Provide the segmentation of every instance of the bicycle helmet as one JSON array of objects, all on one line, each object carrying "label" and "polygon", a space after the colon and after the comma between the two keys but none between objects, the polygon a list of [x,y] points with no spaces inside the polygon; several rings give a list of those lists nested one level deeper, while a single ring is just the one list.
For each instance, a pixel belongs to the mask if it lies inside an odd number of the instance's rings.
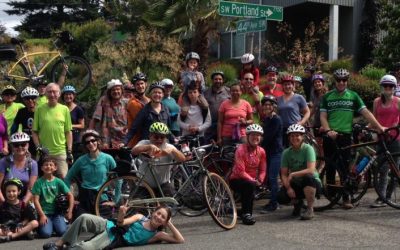
[{"label": "bicycle helmet", "polygon": [[55,199],[55,203],[56,211],[58,211],[62,213],[63,214],[68,211],[69,203],[67,195],[63,194],[58,194]]},{"label": "bicycle helmet", "polygon": [[213,80],[216,75],[220,75],[224,80],[225,78],[225,76],[223,71],[214,71],[211,75],[211,80]]},{"label": "bicycle helmet", "polygon": [[162,90],[164,92],[165,89],[163,84],[160,82],[155,82],[151,84],[149,88],[149,91],[147,92],[151,93],[152,90],[156,88],[158,88]]},{"label": "bicycle helmet", "polygon": [[30,97],[37,97],[39,96],[39,92],[34,88],[28,86],[28,87],[25,88],[21,93],[21,98]]},{"label": "bicycle helmet", "polygon": [[185,61],[187,62],[191,59],[196,59],[199,63],[200,61],[200,57],[198,53],[194,52],[190,52],[186,54]]},{"label": "bicycle helmet", "polygon": [[284,75],[281,77],[281,81],[282,83],[285,82],[292,82],[293,84],[294,80],[294,79],[292,75]]},{"label": "bicycle helmet", "polygon": [[16,187],[20,190],[24,189],[23,188],[23,184],[21,180],[17,178],[13,178],[9,179],[5,181],[3,186],[5,190],[8,187],[6,186],[13,185],[18,186]]},{"label": "bicycle helmet", "polygon": [[312,82],[316,81],[314,80],[319,80],[323,82],[325,82],[324,76],[321,74],[314,74],[312,77]]},{"label": "bicycle helmet", "polygon": [[300,133],[304,134],[305,132],[305,128],[301,125],[297,124],[293,124],[289,126],[287,130],[287,134],[289,135],[291,133]]},{"label": "bicycle helmet", "polygon": [[116,86],[121,86],[121,87],[123,86],[122,82],[118,79],[113,79],[107,83],[107,90],[108,90]]},{"label": "bicycle helmet", "polygon": [[391,85],[395,87],[397,86],[397,79],[392,75],[385,75],[381,78],[380,83],[381,87],[383,85]]},{"label": "bicycle helmet", "polygon": [[252,63],[253,62],[255,58],[253,54],[249,53],[245,53],[247,54],[242,55],[241,59],[241,63],[244,64]]},{"label": "bicycle helmet", "polygon": [[266,74],[270,73],[271,72],[278,74],[278,71],[276,67],[271,65],[272,66],[268,66],[266,69]]},{"label": "bicycle helmet", "polygon": [[30,140],[30,136],[27,134],[23,132],[15,132],[17,133],[12,134],[10,138],[10,142],[12,143],[25,142],[29,142]]},{"label": "bicycle helmet", "polygon": [[166,78],[162,80],[161,83],[163,86],[174,86],[174,84],[172,80],[167,78]]},{"label": "bicycle helmet", "polygon": [[12,86],[12,85],[7,85],[4,89],[3,88],[2,95],[7,94],[16,94],[17,92],[15,88],[15,87]]},{"label": "bicycle helmet", "polygon": [[67,85],[63,88],[62,93],[63,94],[67,92],[76,94],[76,90],[73,86],[69,85]]},{"label": "bicycle helmet", "polygon": [[138,73],[136,73],[133,77],[131,82],[134,84],[138,81],[141,80],[147,82],[147,77],[144,73],[140,72]]},{"label": "bicycle helmet", "polygon": [[265,95],[261,101],[262,105],[266,103],[267,102],[269,102],[274,105],[277,105],[277,101],[275,97],[271,95],[266,95],[266,97]]},{"label": "bicycle helmet", "polygon": [[247,126],[245,132],[246,130],[246,135],[249,135],[251,133],[258,133],[262,135],[263,135],[263,129],[260,125],[256,124],[252,124]]},{"label": "bicycle helmet", "polygon": [[314,66],[312,65],[307,65],[304,69],[304,71],[308,71],[312,73],[312,75],[315,71],[316,70]]},{"label": "bicycle helmet", "polygon": [[100,137],[100,135],[97,131],[89,129],[85,131],[82,136],[82,142],[85,142],[85,139],[90,136],[92,136],[96,138],[97,139],[101,138]]},{"label": "bicycle helmet", "polygon": [[167,125],[161,122],[156,122],[152,124],[149,129],[149,132],[152,133],[167,135],[170,133],[169,129]]},{"label": "bicycle helmet", "polygon": [[340,69],[335,70],[335,72],[333,74],[335,79],[338,80],[342,79],[347,80],[349,78],[350,74],[347,69],[340,68]]},{"label": "bicycle helmet", "polygon": [[294,76],[294,78],[293,78],[295,82],[303,83],[302,82],[302,78],[299,76]]}]

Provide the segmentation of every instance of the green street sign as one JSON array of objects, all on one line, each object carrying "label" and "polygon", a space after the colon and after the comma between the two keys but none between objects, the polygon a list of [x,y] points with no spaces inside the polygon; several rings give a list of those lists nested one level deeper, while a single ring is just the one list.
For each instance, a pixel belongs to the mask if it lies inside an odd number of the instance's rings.
[{"label": "green street sign", "polygon": [[224,1],[220,1],[219,4],[219,10],[218,8],[219,15],[226,16],[242,17],[259,18],[264,18],[268,20],[283,21],[283,7],[275,6],[260,5],[247,3],[234,2]]},{"label": "green street sign", "polygon": [[267,26],[265,18],[254,18],[256,19],[252,19],[242,20],[237,22],[237,26],[236,33],[238,34],[250,32],[265,31]]}]

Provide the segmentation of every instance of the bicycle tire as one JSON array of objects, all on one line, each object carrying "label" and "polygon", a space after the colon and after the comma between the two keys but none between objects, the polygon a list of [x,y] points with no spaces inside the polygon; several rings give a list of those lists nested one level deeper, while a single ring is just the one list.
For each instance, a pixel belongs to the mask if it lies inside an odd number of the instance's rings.
[{"label": "bicycle tire", "polygon": [[326,168],[324,167],[319,174],[322,186],[321,188],[321,192],[317,198],[314,203],[314,210],[317,211],[321,211],[332,208],[335,204],[336,205],[342,196],[343,192],[343,186],[339,183],[341,183],[340,177],[337,171],[335,171],[335,184],[328,184],[326,174]]},{"label": "bicycle tire", "polygon": [[350,193],[351,201],[353,204],[358,202],[366,193],[371,183],[371,170],[369,169],[369,170],[364,172],[362,175],[358,175],[355,180],[352,186]]},{"label": "bicycle tire", "polygon": [[[138,199],[149,198],[153,198],[155,197],[154,193],[152,189],[146,182],[142,181],[139,188],[138,186],[140,179],[133,175],[123,175],[110,179],[105,183],[100,188],[96,197],[95,208],[95,212],[97,216],[100,216],[106,219],[116,219],[119,211],[119,206],[125,204],[127,200],[123,198],[133,200]],[[150,214],[152,209],[159,205],[155,203],[156,204],[147,204],[139,205],[136,207],[130,207],[127,212],[126,217],[137,213],[140,213],[146,216]],[[138,188],[136,195],[131,193],[137,188]],[[121,193],[118,192],[120,188]]]},{"label": "bicycle tire", "polygon": [[[22,79],[12,78],[11,76],[7,76],[8,73],[11,68],[18,61],[16,60],[1,60],[0,63],[0,88],[2,89],[7,85],[13,85],[16,89],[18,93],[22,91],[26,86],[29,81],[26,79]],[[25,78],[29,75],[28,70],[22,62],[19,62],[15,67],[12,72],[13,74],[22,78]]]},{"label": "bicycle tire", "polygon": [[[374,180],[373,182],[375,190],[381,200],[393,208],[400,209],[400,179],[397,177],[395,172],[390,168],[386,159],[385,159],[379,167],[374,168]],[[384,179],[382,178],[387,178],[386,192],[382,193],[379,186]],[[387,174],[385,172],[383,168],[385,166],[389,167]],[[397,168],[400,166],[396,166]]]},{"label": "bicycle tire", "polygon": [[68,66],[68,71],[65,80],[64,85],[71,85],[75,87],[77,95],[81,94],[84,91],[88,88],[91,82],[92,78],[92,71],[90,65],[87,61],[80,57],[74,56],[65,56],[64,60],[60,59],[54,64],[51,70],[51,78],[53,82],[57,82],[63,70],[64,66],[63,67],[64,61]]},{"label": "bicycle tire", "polygon": [[209,213],[212,218],[216,224],[225,229],[229,230],[235,227],[237,220],[237,214],[235,202],[231,191],[228,185],[222,177],[217,174],[213,173],[209,173],[204,176],[203,187],[204,198],[208,208]]}]

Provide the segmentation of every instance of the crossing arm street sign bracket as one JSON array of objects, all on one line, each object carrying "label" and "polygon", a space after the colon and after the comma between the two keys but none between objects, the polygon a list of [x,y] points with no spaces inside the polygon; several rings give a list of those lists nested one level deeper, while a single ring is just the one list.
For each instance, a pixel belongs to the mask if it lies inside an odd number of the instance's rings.
[{"label": "crossing arm street sign bracket", "polygon": [[260,5],[256,4],[236,2],[226,1],[219,1],[218,13],[222,16],[244,17],[253,18],[263,18],[268,20],[283,21],[283,7],[277,6]]}]

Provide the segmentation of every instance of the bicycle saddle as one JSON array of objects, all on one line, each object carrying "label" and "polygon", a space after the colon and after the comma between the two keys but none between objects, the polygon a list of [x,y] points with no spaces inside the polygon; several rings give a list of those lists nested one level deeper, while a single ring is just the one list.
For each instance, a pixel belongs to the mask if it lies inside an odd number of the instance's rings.
[{"label": "bicycle saddle", "polygon": [[22,44],[26,41],[24,39],[12,38],[11,39],[11,43],[15,45]]}]

